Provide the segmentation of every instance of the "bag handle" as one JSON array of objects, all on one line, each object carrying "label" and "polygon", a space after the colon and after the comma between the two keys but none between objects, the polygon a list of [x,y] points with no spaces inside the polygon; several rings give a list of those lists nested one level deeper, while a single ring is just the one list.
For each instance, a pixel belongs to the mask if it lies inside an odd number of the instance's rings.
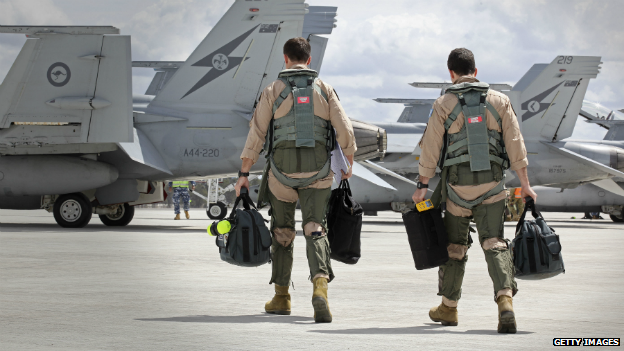
[{"label": "bag handle", "polygon": [[229,218],[233,218],[233,217],[238,206],[242,199],[242,203],[245,210],[250,210],[252,206],[255,210],[258,210],[253,201],[249,196],[248,188],[242,187],[240,192],[240,196],[237,197],[234,204],[232,211],[230,214]]},{"label": "bag handle", "polygon": [[526,197],[525,200],[525,204],[523,212],[517,224],[516,228],[516,232],[517,234],[525,221],[526,214],[530,208],[531,212],[531,213],[534,219],[540,218],[544,219],[540,212],[536,210],[534,199],[530,197]]},{"label": "bag handle", "polygon": [[348,181],[348,179],[342,179],[340,183],[339,188],[343,190],[346,190],[349,196],[352,196],[352,191],[351,193],[350,185]]}]

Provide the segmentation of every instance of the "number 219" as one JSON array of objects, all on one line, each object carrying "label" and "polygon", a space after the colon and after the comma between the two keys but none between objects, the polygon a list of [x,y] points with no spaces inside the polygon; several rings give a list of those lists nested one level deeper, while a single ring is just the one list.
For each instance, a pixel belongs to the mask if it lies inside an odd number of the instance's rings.
[{"label": "number 219", "polygon": [[571,64],[573,60],[573,56],[559,56],[557,62],[557,64]]}]

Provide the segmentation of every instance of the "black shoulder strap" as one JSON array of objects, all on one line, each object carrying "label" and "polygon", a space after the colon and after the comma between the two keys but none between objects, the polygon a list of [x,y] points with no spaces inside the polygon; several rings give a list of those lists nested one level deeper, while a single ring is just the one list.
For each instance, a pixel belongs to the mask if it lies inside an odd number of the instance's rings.
[{"label": "black shoulder strap", "polygon": [[[290,86],[289,80],[283,78],[278,79],[281,80],[285,85],[284,89],[282,91],[278,97],[275,101],[273,105],[273,115],[275,114],[276,110],[280,107],[283,102],[288,96],[292,91],[292,87]],[[290,83],[295,83],[291,79]]]}]

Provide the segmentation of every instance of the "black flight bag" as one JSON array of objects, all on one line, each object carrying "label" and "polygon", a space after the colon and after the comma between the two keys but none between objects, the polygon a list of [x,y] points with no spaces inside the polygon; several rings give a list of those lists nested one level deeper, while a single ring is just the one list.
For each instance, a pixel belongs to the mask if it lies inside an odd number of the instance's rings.
[{"label": "black flight bag", "polygon": [[348,264],[356,264],[361,256],[361,243],[360,238],[362,223],[363,208],[353,199],[348,180],[342,180],[338,188],[333,189],[330,197],[327,216],[328,238],[331,252],[330,257],[335,260]]},{"label": "black flight bag", "polygon": [[[223,235],[219,235],[216,240],[216,243],[219,248],[220,258],[226,262],[235,265],[247,267],[256,267],[270,262],[270,249],[272,241],[271,235],[261,214],[257,211],[256,207],[250,197],[246,188],[242,188],[240,196],[236,199],[233,210],[227,219],[231,224],[231,229],[227,236]],[[242,200],[243,209],[236,208]]]},{"label": "black flight bag", "polygon": [[[520,279],[535,280],[546,279],[565,272],[564,264],[561,253],[561,244],[558,236],[552,228],[548,226],[541,213],[536,210],[534,202],[532,198],[526,198],[525,208],[516,227],[516,236],[512,242],[511,247],[515,269],[515,277]],[[526,214],[530,210],[535,220],[525,220]]]},{"label": "black flight bag", "polygon": [[416,210],[412,210],[403,214],[403,220],[408,236],[408,240],[414,261],[416,269],[420,270],[432,268],[439,266],[447,262],[449,258],[447,249],[448,243],[448,238],[440,208],[435,208],[421,212]]}]

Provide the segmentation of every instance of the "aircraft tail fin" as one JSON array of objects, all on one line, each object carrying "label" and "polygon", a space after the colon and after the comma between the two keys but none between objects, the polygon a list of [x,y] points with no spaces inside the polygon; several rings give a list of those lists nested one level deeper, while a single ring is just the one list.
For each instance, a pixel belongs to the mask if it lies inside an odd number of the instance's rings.
[{"label": "aircraft tail fin", "polygon": [[303,0],[276,0],[260,1],[236,0],[229,9],[195,50],[158,92],[147,111],[160,107],[192,111],[201,105],[202,109],[232,110],[248,113],[252,111],[255,102],[264,87],[275,79],[284,66],[282,55],[283,45],[288,39],[302,35],[305,14],[309,11]]},{"label": "aircraft tail fin", "polygon": [[600,57],[588,56],[558,56],[549,64],[535,64],[518,82],[508,94],[520,121],[525,139],[556,141],[570,137],[576,123],[590,79],[596,78],[600,68]]},{"label": "aircraft tail fin", "polygon": [[400,103],[405,105],[405,107],[397,121],[403,123],[428,123],[428,121],[432,111],[432,106],[436,99],[412,99],[390,98],[377,98],[373,100],[379,103]]},{"label": "aircraft tail fin", "polygon": [[[133,141],[131,61],[130,36],[117,35],[119,30],[113,27],[90,27],[76,26],[36,27],[0,26],[0,33],[16,33],[27,34],[28,38],[0,87],[0,146],[11,145],[10,153],[23,152],[13,148],[53,148],[49,153],[61,153],[84,152],[84,148],[77,146],[52,147],[51,145],[96,143],[105,144]],[[98,152],[96,146],[90,146],[91,152]]]},{"label": "aircraft tail fin", "polygon": [[624,121],[620,120],[615,121],[602,121],[601,120],[602,124],[606,124],[609,126],[609,130],[603,139],[603,140],[614,141],[624,141]]}]

